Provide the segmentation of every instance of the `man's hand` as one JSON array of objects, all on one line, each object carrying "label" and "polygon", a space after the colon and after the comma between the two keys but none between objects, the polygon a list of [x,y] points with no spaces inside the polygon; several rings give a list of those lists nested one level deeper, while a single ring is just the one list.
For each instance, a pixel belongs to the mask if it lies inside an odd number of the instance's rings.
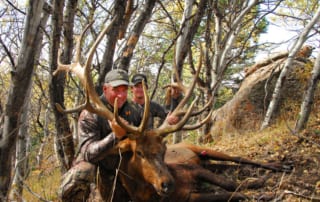
[{"label": "man's hand", "polygon": [[180,118],[177,116],[172,115],[171,112],[170,112],[167,117],[168,118],[166,118],[169,124],[172,125],[177,124],[179,122]]},{"label": "man's hand", "polygon": [[[123,138],[126,134],[127,133],[126,130],[125,130],[122,128],[120,126],[116,121],[114,118],[112,121],[109,121],[110,126],[117,139],[119,139],[119,140]],[[122,120],[125,122],[126,122],[123,118]]]}]

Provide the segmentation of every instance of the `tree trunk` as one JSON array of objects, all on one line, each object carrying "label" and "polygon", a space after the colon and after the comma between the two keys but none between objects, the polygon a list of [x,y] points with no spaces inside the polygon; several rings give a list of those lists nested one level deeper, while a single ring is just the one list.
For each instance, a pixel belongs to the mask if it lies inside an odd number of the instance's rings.
[{"label": "tree trunk", "polygon": [[310,31],[314,25],[319,19],[320,15],[320,9],[319,7],[317,11],[315,14],[312,19],[306,26],[301,34],[295,43],[293,47],[289,53],[288,58],[286,61],[277,81],[272,97],[272,99],[269,104],[264,120],[261,126],[261,130],[264,129],[270,125],[271,119],[279,102],[281,94],[282,86],[288,71],[292,64],[294,58],[296,54],[301,48],[304,42],[305,42]]},{"label": "tree trunk", "polygon": [[[181,78],[182,70],[182,64],[184,59],[180,60],[179,61],[180,56],[186,51],[182,51],[188,34],[190,29],[191,24],[191,20],[190,18],[192,14],[192,9],[194,2],[194,0],[185,0],[185,7],[184,12],[182,18],[182,23],[181,23],[183,27],[181,27],[181,35],[178,37],[176,45],[175,59],[176,67],[178,69],[175,70],[179,77]],[[174,133],[173,134],[173,145],[182,141],[183,137],[182,138],[183,133],[182,131],[178,131]],[[178,65],[178,63],[181,63],[181,65]]]},{"label": "tree trunk", "polygon": [[22,124],[19,130],[18,139],[16,145],[15,167],[15,171],[11,188],[9,196],[9,200],[12,201],[22,202],[23,200],[22,199],[23,183],[27,176],[28,166],[28,159],[27,154],[29,150],[28,148],[29,144],[30,137],[29,136],[29,120],[28,120],[30,100],[31,88],[27,89],[28,93],[26,94],[27,99],[24,105],[23,110],[21,117],[21,123],[25,123],[23,124]]},{"label": "tree trunk", "polygon": [[[55,107],[55,103],[58,103],[62,106],[64,106],[64,93],[65,77],[65,73],[60,73],[51,79],[49,87],[51,105],[54,113],[55,119],[56,134],[55,143],[57,155],[61,166],[61,172],[63,173],[70,168],[74,157],[74,148],[71,131],[67,115],[59,112]],[[52,30],[50,52],[50,63],[51,73],[56,70],[57,66],[57,56],[59,47],[62,28],[64,0],[55,0],[53,3]],[[68,48],[64,51],[69,55],[70,54]],[[66,55],[63,59],[68,59]],[[69,42],[69,44],[73,42]]]},{"label": "tree trunk", "polygon": [[[206,7],[206,1],[203,1],[203,0],[199,2],[197,12],[196,10],[196,14],[192,19],[192,8],[194,4],[194,1],[189,1],[185,0],[185,8],[182,20],[180,31],[181,35],[178,37],[176,47],[175,58],[174,58],[176,66],[176,72],[178,77],[181,78],[183,66],[184,61],[187,55],[193,38],[200,24],[201,19],[205,12],[204,11]],[[183,132],[182,131],[178,131],[173,134],[173,144],[181,142],[183,137],[182,136]]]},{"label": "tree trunk", "polygon": [[[29,139],[30,141],[29,132],[29,109],[31,98],[31,88],[32,84],[31,83],[28,89],[26,89],[26,98],[21,117],[21,123],[24,123],[19,130],[18,138],[16,146],[15,170],[14,179],[13,177],[12,187],[9,198],[10,201],[22,201],[23,182],[27,177],[29,157],[28,158],[29,146]],[[39,61],[44,31],[43,33],[42,28],[37,37],[38,42],[37,46],[36,51],[35,61]],[[45,27],[50,13],[48,10],[44,9],[43,16],[40,23],[40,27]]]},{"label": "tree trunk", "polygon": [[43,130],[44,134],[43,135],[43,140],[42,138],[41,143],[36,157],[38,169],[39,168],[40,170],[42,162],[43,158],[43,154],[44,148],[48,141],[49,137],[49,130],[48,126],[49,122],[49,108],[47,108],[45,112],[44,119],[44,123]]},{"label": "tree trunk", "polygon": [[114,63],[119,66],[118,67],[122,69],[128,70],[129,69],[129,65],[132,58],[133,52],[138,42],[140,36],[147,23],[151,17],[152,16],[152,12],[156,2],[155,0],[147,0],[144,6],[141,10],[141,13],[138,18],[136,23],[131,31],[129,35],[129,38],[123,50],[122,51],[118,61]]},{"label": "tree trunk", "polygon": [[[72,59],[74,46],[73,40],[74,36],[73,28],[74,30],[74,20],[77,8],[78,0],[68,0],[66,6],[64,13],[63,28],[64,38],[63,45],[64,43],[63,51],[64,49],[63,55],[61,59],[64,64],[70,64]],[[68,166],[67,169],[69,169],[73,160],[75,153],[75,149],[72,135],[71,134],[71,129],[69,125],[69,122],[64,122],[66,123],[62,123],[61,128],[63,128],[62,135],[64,139],[64,141],[59,141],[58,145],[62,144],[62,146],[64,154],[64,160]],[[63,115],[62,120],[67,119],[67,115]],[[64,86],[62,86],[60,90],[64,91]],[[59,101],[61,101],[62,104],[64,101],[64,99],[63,99]]]},{"label": "tree trunk", "polygon": [[12,81],[10,87],[4,117],[4,129],[0,144],[0,162],[1,160],[0,169],[0,201],[6,201],[11,180],[11,168],[14,149],[16,145],[16,142],[20,125],[20,118],[25,101],[28,87],[30,89],[32,75],[34,70],[34,59],[36,51],[35,51],[38,46],[38,38],[40,23],[44,2],[43,0],[30,0],[26,18],[23,38],[19,54],[17,66],[11,75],[12,77]]},{"label": "tree trunk", "polygon": [[320,52],[319,52],[313,69],[311,79],[309,80],[308,87],[305,93],[304,99],[302,103],[297,123],[295,129],[296,131],[300,131],[305,128],[307,122],[310,114],[314,98],[314,93],[316,89],[320,76]]},{"label": "tree trunk", "polygon": [[[106,74],[112,69],[113,61],[113,59],[115,51],[116,44],[118,40],[119,31],[121,26],[124,22],[123,22],[125,10],[125,4],[126,0],[119,0],[115,2],[114,10],[114,14],[115,12],[117,13],[113,16],[117,18],[116,22],[112,25],[111,32],[107,34],[107,42],[103,56],[101,66],[99,70],[99,76],[97,84],[97,86],[95,87],[98,94],[102,94],[102,87],[104,83],[104,79]],[[126,31],[123,27],[122,31],[124,32]]]},{"label": "tree trunk", "polygon": [[212,64],[212,73],[211,71],[212,79],[211,90],[213,91],[211,96],[215,96],[216,90],[221,82],[221,78],[222,78],[225,71],[227,69],[228,59],[231,50],[234,45],[234,42],[239,31],[242,28],[241,23],[246,16],[251,10],[253,8],[258,4],[258,0],[243,3],[241,11],[232,22],[226,33],[223,33],[224,29],[222,26],[222,16],[220,11],[218,7],[218,2],[214,3],[213,7],[215,24],[214,39],[213,44],[214,42],[214,52]]}]

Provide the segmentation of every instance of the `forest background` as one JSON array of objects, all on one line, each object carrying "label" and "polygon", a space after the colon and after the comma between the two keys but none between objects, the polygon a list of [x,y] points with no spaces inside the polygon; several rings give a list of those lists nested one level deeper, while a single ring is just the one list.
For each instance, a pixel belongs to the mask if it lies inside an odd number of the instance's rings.
[{"label": "forest background", "polygon": [[[0,154],[0,199],[36,201],[37,200],[48,201],[57,200],[57,188],[61,174],[69,169],[75,156],[77,145],[77,114],[61,114],[54,105],[58,103],[68,109],[83,103],[84,93],[78,79],[70,73],[63,73],[53,78],[52,74],[57,67],[59,49],[64,50],[60,56],[62,63],[69,64],[74,56],[74,36],[79,35],[90,22],[94,22],[86,33],[82,46],[81,60],[85,61],[86,55],[100,31],[114,19],[111,30],[100,44],[94,58],[92,76],[96,84],[96,90],[99,94],[105,74],[111,69],[117,67],[128,70],[130,75],[140,71],[148,75],[151,98],[159,103],[164,103],[165,93],[162,87],[172,81],[174,65],[183,83],[188,83],[194,73],[194,66],[200,63],[200,51],[204,54],[203,65],[195,93],[201,97],[196,105],[201,106],[213,96],[214,100],[211,109],[216,110],[232,99],[243,79],[245,67],[253,66],[256,62],[282,51],[287,51],[289,56],[279,77],[279,81],[275,88],[275,92],[281,92],[281,83],[291,65],[291,60],[305,44],[313,47],[311,72],[304,74],[306,81],[312,81],[316,91],[318,78],[317,73],[320,43],[319,26],[319,4],[318,0],[306,1],[292,1],[288,0],[266,1],[257,0],[243,1],[225,1],[187,0],[183,1],[129,0],[110,1],[98,0],[87,1],[67,0],[46,1],[42,0],[16,1],[5,0],[0,3],[0,48],[1,113]],[[228,133],[222,135],[208,145],[211,147],[252,157],[252,153],[260,153],[250,143],[247,138],[268,144],[276,136],[293,133],[283,125],[284,118],[274,121],[272,115],[276,112],[277,94],[269,104],[260,128],[243,133],[239,136]],[[318,129],[312,127],[317,120],[317,101],[311,106],[303,107],[304,100],[301,100],[301,109],[293,112],[293,116],[284,121],[297,131],[309,130],[318,137]],[[201,129],[187,134],[185,140],[198,144],[199,137],[210,133],[214,123],[213,119]],[[251,149],[243,149],[243,153],[239,153],[238,148],[233,151],[234,141],[241,142],[243,137]],[[314,191],[307,198],[319,193],[318,176],[311,186]],[[270,27],[280,27],[278,34],[268,34]],[[311,118],[301,119],[303,112],[312,107],[309,111]],[[289,136],[290,141],[292,146],[295,136]],[[309,151],[319,155],[319,149],[316,145],[317,150]],[[284,41],[272,40],[281,37]],[[266,34],[268,39],[261,40]],[[267,156],[256,156],[263,159]]]}]

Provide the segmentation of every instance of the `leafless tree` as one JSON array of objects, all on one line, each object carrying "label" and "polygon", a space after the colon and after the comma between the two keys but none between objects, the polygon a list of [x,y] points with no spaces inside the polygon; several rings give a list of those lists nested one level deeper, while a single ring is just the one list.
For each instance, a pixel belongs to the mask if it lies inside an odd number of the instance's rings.
[{"label": "leafless tree", "polygon": [[1,162],[0,169],[0,178],[2,179],[0,182],[0,200],[6,201],[11,180],[11,173],[12,169],[11,164],[11,159],[13,158],[19,130],[21,126],[20,119],[24,104],[26,102],[28,89],[31,88],[31,80],[34,70],[35,58],[37,51],[40,31],[42,12],[43,14],[44,1],[40,0],[30,0],[25,22],[24,33],[17,63],[13,68],[11,85],[9,90],[9,94],[7,99],[6,110],[4,114],[4,129],[0,141],[0,158]]},{"label": "leafless tree", "polygon": [[297,122],[295,129],[297,131],[299,131],[305,128],[310,115],[311,110],[314,98],[314,94],[317,87],[318,82],[320,77],[320,52],[319,52],[315,62],[311,77],[309,81],[308,86],[305,92],[305,96],[303,96],[303,100]]}]

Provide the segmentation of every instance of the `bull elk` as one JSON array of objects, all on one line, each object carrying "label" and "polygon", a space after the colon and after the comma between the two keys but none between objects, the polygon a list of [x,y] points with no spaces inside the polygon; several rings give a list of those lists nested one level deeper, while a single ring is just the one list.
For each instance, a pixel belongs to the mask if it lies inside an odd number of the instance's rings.
[{"label": "bull elk", "polygon": [[[181,144],[167,146],[164,139],[167,135],[175,131],[183,129],[194,129],[200,126],[211,118],[211,113],[197,124],[193,125],[186,125],[186,123],[193,112],[193,107],[196,101],[195,99],[186,110],[183,109],[191,95],[196,83],[196,80],[199,74],[201,65],[198,68],[191,84],[185,92],[185,96],[178,106],[172,113],[181,116],[180,120],[177,124],[171,125],[165,120],[160,127],[153,129],[146,129],[149,109],[149,100],[144,82],[143,85],[145,96],[145,107],[143,117],[141,123],[138,127],[128,125],[122,121],[118,115],[117,106],[114,107],[115,111],[111,112],[101,101],[98,95],[94,89],[94,84],[90,73],[94,52],[105,34],[109,31],[109,27],[115,21],[112,21],[110,25],[104,28],[97,38],[90,50],[84,65],[80,65],[81,46],[81,42],[85,32],[89,26],[85,29],[77,40],[76,51],[76,57],[73,63],[68,65],[60,63],[60,59],[58,57],[58,69],[52,74],[56,75],[60,71],[70,71],[76,75],[85,89],[86,95],[86,99],[85,103],[73,109],[65,110],[59,105],[56,105],[61,112],[68,113],[85,109],[109,120],[115,119],[127,132],[128,138],[119,142],[118,145],[109,151],[108,155],[118,155],[119,149],[122,156],[119,175],[119,179],[133,201],[159,201],[163,199],[182,201],[211,201],[215,198],[225,200],[232,198],[237,200],[246,198],[240,193],[230,193],[220,196],[202,192],[194,193],[190,193],[194,188],[190,182],[204,180],[214,184],[220,184],[217,180],[219,177],[215,175],[209,170],[204,168],[201,163],[204,152],[209,159],[225,160],[254,165],[274,170],[281,170],[282,168],[277,165],[258,163],[238,157],[232,157],[225,154],[193,145]],[[224,180],[233,185],[229,189],[229,184],[225,183],[222,187],[234,191],[237,185],[229,180]]]}]

